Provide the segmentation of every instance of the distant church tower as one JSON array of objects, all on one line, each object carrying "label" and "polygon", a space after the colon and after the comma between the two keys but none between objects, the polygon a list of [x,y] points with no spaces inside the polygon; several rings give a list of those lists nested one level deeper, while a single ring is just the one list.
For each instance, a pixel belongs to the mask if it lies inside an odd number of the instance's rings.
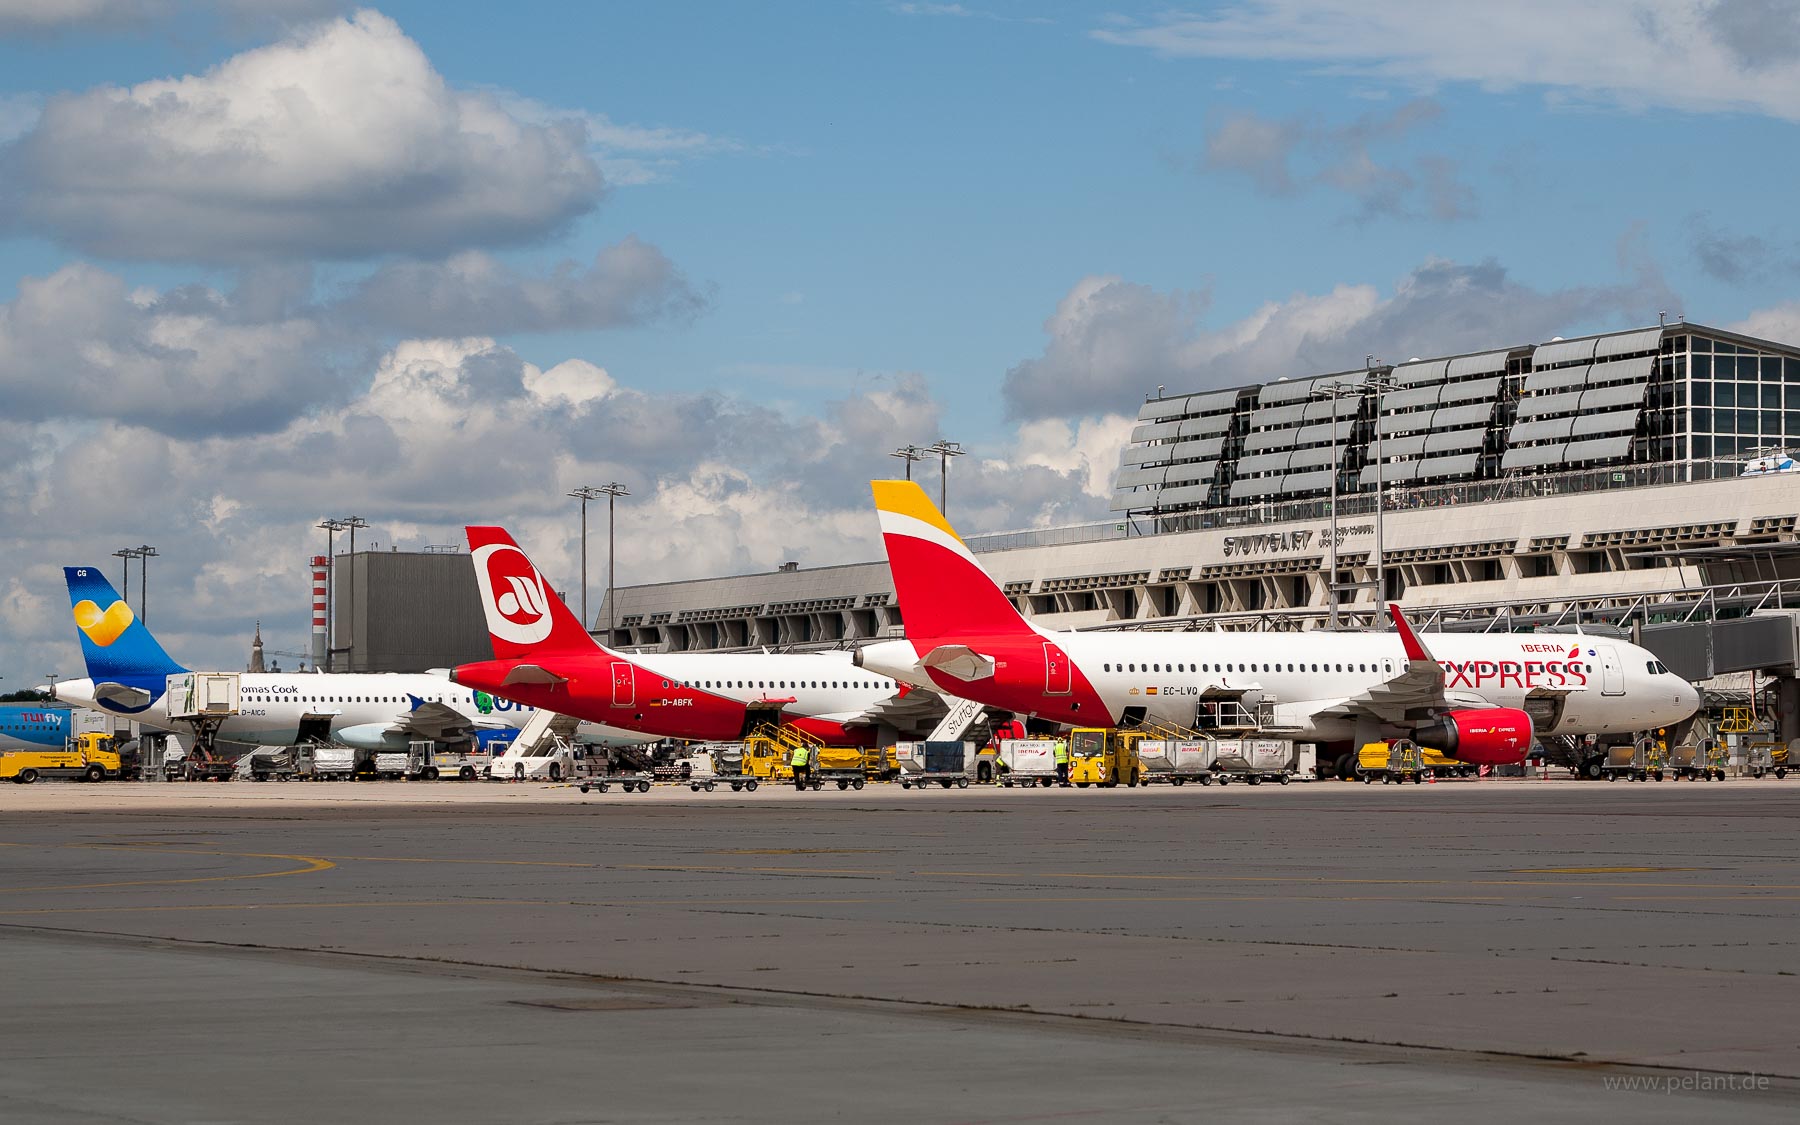
[{"label": "distant church tower", "polygon": [[251,649],[249,665],[247,669],[247,673],[265,673],[264,656],[264,647],[260,632],[260,621],[258,621]]}]

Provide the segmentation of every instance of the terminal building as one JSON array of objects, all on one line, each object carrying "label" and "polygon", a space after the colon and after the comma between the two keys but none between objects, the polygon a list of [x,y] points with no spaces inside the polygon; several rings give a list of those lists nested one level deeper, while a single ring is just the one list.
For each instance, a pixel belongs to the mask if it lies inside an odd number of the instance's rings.
[{"label": "terminal building", "polygon": [[[1727,573],[1739,610],[1784,604],[1800,511],[1800,473],[1783,471],[1781,451],[1800,446],[1800,349],[1695,324],[1675,324],[1280,379],[1263,384],[1151,397],[1121,455],[1109,520],[1084,525],[969,537],[968,543],[1021,611],[1048,628],[1299,628],[1370,625],[1385,594],[1435,628],[1667,620],[1657,607],[1691,604]],[[839,647],[904,630],[885,563],[866,563],[624,587],[596,617],[596,632],[617,647],[661,651]],[[871,555],[880,550],[871,514]]]},{"label": "terminal building", "polygon": [[493,658],[470,555],[459,547],[448,546],[420,551],[362,551],[338,555],[331,561],[329,615],[331,644],[324,670],[361,673],[420,672]]}]

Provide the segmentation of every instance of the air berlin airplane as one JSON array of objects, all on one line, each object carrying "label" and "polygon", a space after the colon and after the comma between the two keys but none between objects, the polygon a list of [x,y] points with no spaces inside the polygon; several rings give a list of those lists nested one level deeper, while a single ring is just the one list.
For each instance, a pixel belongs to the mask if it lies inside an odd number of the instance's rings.
[{"label": "air berlin airplane", "polygon": [[855,667],[846,651],[811,654],[657,654],[625,656],[598,645],[503,528],[470,526],[466,530],[496,660],[460,665],[450,676],[457,683],[524,704],[661,737],[694,740],[737,740],[763,722],[786,723],[835,745],[875,746],[878,722],[904,726],[934,720],[945,709],[932,693],[915,692],[882,674]]},{"label": "air berlin airplane", "polygon": [[877,481],[871,485],[908,639],[868,645],[856,654],[860,667],[1018,713],[1075,725],[1132,726],[1149,720],[1194,725],[1202,701],[1236,700],[1252,710],[1267,709],[1269,733],[1348,748],[1383,739],[1407,737],[1471,764],[1517,763],[1527,755],[1534,734],[1617,734],[1675,725],[1696,713],[1698,691],[1640,647],[1608,637],[1562,634],[1434,634],[1429,651],[1395,606],[1389,606],[1395,633],[1269,633],[1053,632],[1035,627],[1021,616],[920,488],[911,482]]}]

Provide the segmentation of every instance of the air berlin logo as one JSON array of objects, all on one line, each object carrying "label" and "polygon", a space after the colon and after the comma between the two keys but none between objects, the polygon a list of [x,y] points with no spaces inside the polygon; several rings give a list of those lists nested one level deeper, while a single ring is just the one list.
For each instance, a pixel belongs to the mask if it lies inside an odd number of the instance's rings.
[{"label": "air berlin logo", "polygon": [[523,553],[510,544],[492,544],[478,549],[472,554],[490,632],[496,637],[515,644],[528,645],[544,641],[552,631],[547,588],[543,579]]}]

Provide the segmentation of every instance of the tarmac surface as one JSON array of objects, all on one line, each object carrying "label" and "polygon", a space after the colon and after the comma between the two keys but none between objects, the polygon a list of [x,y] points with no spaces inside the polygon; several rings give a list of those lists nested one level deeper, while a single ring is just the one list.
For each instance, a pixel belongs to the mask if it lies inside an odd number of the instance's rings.
[{"label": "tarmac surface", "polygon": [[973,1121],[1456,1120],[1793,1120],[1800,1109],[1800,782],[1654,783],[1491,781],[1396,787],[1339,784],[1183,789],[902,791],[589,793],[538,784],[46,784],[0,787],[0,1119],[9,1123],[99,1121]]}]

